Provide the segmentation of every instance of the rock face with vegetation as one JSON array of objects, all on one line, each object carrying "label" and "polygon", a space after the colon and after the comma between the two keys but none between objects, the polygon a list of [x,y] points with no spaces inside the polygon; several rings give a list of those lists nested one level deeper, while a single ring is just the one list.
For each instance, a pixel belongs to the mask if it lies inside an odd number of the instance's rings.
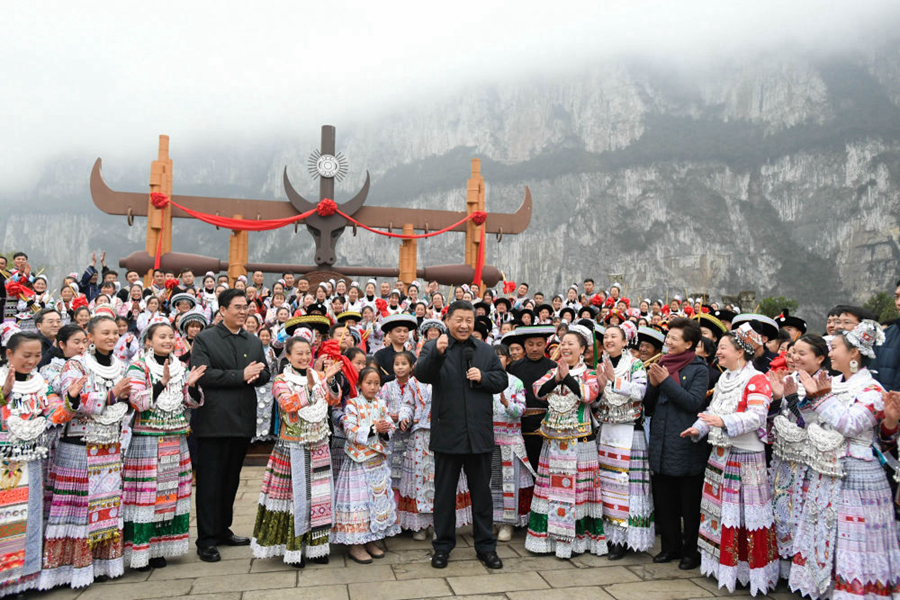
[{"label": "rock face with vegetation", "polygon": [[[397,114],[338,125],[338,147],[349,158],[350,174],[338,187],[338,202],[356,192],[368,168],[372,174],[371,205],[463,208],[470,157],[481,157],[489,210],[512,211],[520,204],[524,186],[530,186],[535,203],[532,224],[525,234],[489,240],[487,259],[514,280],[531,282],[533,290],[559,291],[589,275],[606,285],[609,273],[623,273],[630,297],[665,298],[666,294],[706,292],[715,297],[752,288],[759,298],[772,295],[797,299],[801,316],[811,316],[815,327],[833,302],[863,301],[897,280],[900,154],[900,46],[893,41],[860,55],[828,58],[770,56],[688,72],[640,62],[604,63],[556,77],[478,87],[423,106],[398,107]],[[100,214],[89,200],[88,178],[94,155],[50,161],[26,197],[2,198],[3,204],[25,202],[0,225],[0,249],[25,248],[57,278],[98,249],[107,249],[111,261],[143,247],[144,221],[129,229],[123,219]],[[298,139],[265,139],[250,147],[229,148],[224,143],[180,153],[177,139],[171,140],[177,193],[284,199],[280,173],[286,164],[299,192],[315,198],[318,186],[306,175],[306,158],[318,144],[318,131],[311,130]],[[250,235],[251,261],[311,263],[313,246],[304,229]],[[339,264],[395,266],[398,242],[363,232],[353,239],[349,230],[338,244]],[[227,233],[201,223],[177,222],[175,250],[226,257]],[[105,177],[113,188],[132,191],[145,189],[151,155],[144,164],[120,162],[105,155]],[[463,262],[461,236],[452,234],[419,242],[419,265]]]}]

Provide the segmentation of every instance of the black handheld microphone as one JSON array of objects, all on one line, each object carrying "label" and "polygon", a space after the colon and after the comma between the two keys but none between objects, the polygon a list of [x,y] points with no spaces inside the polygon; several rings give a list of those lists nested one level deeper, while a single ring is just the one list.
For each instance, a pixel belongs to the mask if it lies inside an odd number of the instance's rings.
[{"label": "black handheld microphone", "polygon": [[[466,346],[463,351],[464,357],[466,364],[467,371],[472,368],[475,351],[475,349],[469,346]],[[474,381],[469,380],[469,384],[470,388],[474,388]]]}]

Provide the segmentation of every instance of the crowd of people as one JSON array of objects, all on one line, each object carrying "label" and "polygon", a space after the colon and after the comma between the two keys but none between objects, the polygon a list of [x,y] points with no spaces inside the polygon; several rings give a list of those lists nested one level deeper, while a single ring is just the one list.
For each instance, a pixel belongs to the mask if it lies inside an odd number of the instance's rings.
[{"label": "crowd of people", "polygon": [[[820,336],[787,310],[775,318],[698,298],[631,301],[618,283],[601,290],[590,277],[553,297],[507,281],[497,290],[466,284],[445,290],[435,282],[322,281],[287,273],[267,288],[262,271],[230,282],[224,274],[154,271],[148,286],[134,270],[120,276],[95,255],[85,271],[68,275],[58,290],[19,253],[0,261],[3,312],[0,405],[0,596],[59,586],[81,587],[137,569],[165,568],[168,559],[187,553],[192,489],[196,484],[197,552],[203,561],[220,561],[218,545],[249,545],[255,558],[278,558],[299,568],[309,561],[328,563],[331,543],[346,545],[349,559],[365,565],[385,556],[384,539],[407,532],[417,540],[433,539],[432,567],[445,568],[460,526],[472,524],[477,556],[489,569],[503,568],[495,546],[523,528],[527,551],[564,558],[587,552],[615,561],[662,543],[653,561],[701,571],[731,593],[742,584],[754,595],[771,592],[780,580],[809,598],[900,598],[900,560],[897,444],[900,413],[900,324],[881,323],[863,306],[837,305]],[[251,538],[232,532],[232,512],[244,457],[253,442],[273,442]]]}]

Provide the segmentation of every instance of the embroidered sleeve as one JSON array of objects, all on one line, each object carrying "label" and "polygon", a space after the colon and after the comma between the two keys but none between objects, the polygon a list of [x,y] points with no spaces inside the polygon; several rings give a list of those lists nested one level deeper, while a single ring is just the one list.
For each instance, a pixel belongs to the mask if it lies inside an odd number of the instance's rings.
[{"label": "embroidered sleeve", "polygon": [[633,401],[638,402],[643,400],[647,385],[647,376],[642,362],[638,360],[633,364],[628,378],[616,378],[611,389],[617,393],[628,396]]},{"label": "embroidered sleeve", "polygon": [[596,400],[599,395],[599,384],[595,372],[589,370],[584,372],[579,381],[581,390],[581,403],[590,404]]},{"label": "embroidered sleeve", "polygon": [[150,383],[150,378],[143,361],[139,360],[129,366],[126,373],[131,385],[131,392],[129,398],[129,403],[139,412],[143,412],[152,408],[152,386]]},{"label": "embroidered sleeve", "polygon": [[769,406],[772,397],[771,386],[765,375],[760,374],[753,376],[743,390],[742,398],[735,413],[722,416],[725,426],[726,434],[730,437],[735,437],[755,430],[762,441],[766,439],[766,433],[765,428],[767,420]]},{"label": "embroidered sleeve", "polygon": [[842,434],[846,437],[853,437],[875,428],[884,416],[883,390],[877,385],[869,385],[847,407],[832,394],[827,395],[814,407],[820,419]]},{"label": "embroidered sleeve", "polygon": [[692,436],[692,440],[696,442],[709,434],[710,428],[705,422],[698,418],[692,425],[691,427],[696,428],[699,433],[697,436]]},{"label": "embroidered sleeve", "polygon": [[[116,402],[111,393],[105,393],[89,391],[85,391],[87,388],[87,382],[78,397],[78,406],[74,408],[74,412],[81,415],[96,415],[100,414],[108,403]],[[81,366],[76,360],[69,360],[66,364],[63,370],[61,387],[64,394],[68,394],[68,389],[71,384],[86,375]]]},{"label": "embroidered sleeve", "polygon": [[364,446],[367,443],[371,430],[360,426],[359,417],[359,412],[357,404],[358,398],[349,400],[345,408],[343,422],[346,438]]},{"label": "embroidered sleeve", "polygon": [[526,403],[525,396],[525,392],[523,383],[520,379],[510,376],[513,380],[513,385],[507,388],[508,393],[507,397],[508,403],[506,410],[507,415],[513,418],[520,418],[524,412]]},{"label": "embroidered sleeve", "polygon": [[304,407],[309,406],[310,402],[306,393],[302,388],[298,391],[294,391],[282,375],[278,375],[275,379],[273,384],[272,391],[276,401],[281,409],[288,413],[295,413]]}]

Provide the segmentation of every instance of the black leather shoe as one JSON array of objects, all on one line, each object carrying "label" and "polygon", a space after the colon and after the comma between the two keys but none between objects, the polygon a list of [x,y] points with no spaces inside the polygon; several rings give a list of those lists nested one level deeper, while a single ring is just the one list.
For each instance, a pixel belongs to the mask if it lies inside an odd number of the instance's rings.
[{"label": "black leather shoe", "polygon": [[219,544],[229,546],[246,546],[250,545],[250,538],[245,537],[232,534],[225,537],[220,540]]},{"label": "black leather shoe", "polygon": [[200,559],[205,562],[217,562],[221,560],[221,557],[216,547],[211,546],[209,547],[198,547],[197,552]]},{"label": "black leather shoe", "polygon": [[156,569],[164,568],[168,565],[165,557],[157,557],[149,559],[149,567]]},{"label": "black leather shoe", "polygon": [[431,561],[431,565],[433,568],[440,569],[446,568],[448,564],[449,553],[444,551],[436,551],[432,557]]},{"label": "black leather shoe", "polygon": [[695,556],[691,557],[685,557],[680,560],[678,567],[681,570],[692,570],[697,568],[701,565],[701,560],[700,556]]},{"label": "black leather shoe", "polygon": [[305,568],[306,564],[306,560],[305,556],[301,556],[301,561],[298,563],[290,563],[294,568],[301,569]]},{"label": "black leather shoe", "polygon": [[477,557],[488,569],[502,569],[503,565],[502,561],[494,550],[489,552],[481,553],[477,553]]},{"label": "black leather shoe", "polygon": [[653,558],[653,562],[658,564],[663,563],[667,563],[680,558],[680,555],[666,551],[662,551]]},{"label": "black leather shoe", "polygon": [[612,561],[616,561],[621,559],[625,557],[626,553],[626,547],[627,546],[623,545],[616,544],[609,547],[609,551],[607,556],[608,560]]},{"label": "black leather shoe", "polygon": [[316,564],[325,565],[329,564],[329,556],[327,555],[323,555],[325,556],[315,557],[310,559],[311,561],[312,562]]}]

